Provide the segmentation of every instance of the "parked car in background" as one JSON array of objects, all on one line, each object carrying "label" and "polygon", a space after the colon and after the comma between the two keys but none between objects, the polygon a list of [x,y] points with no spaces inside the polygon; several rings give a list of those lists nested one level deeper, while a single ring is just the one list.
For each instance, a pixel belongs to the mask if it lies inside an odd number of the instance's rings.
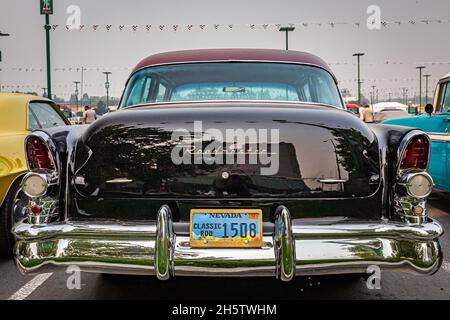
[{"label": "parked car in background", "polygon": [[445,191],[450,192],[450,73],[441,79],[437,85],[434,97],[433,104],[428,105],[426,108],[429,113],[410,118],[394,119],[386,121],[384,123],[418,128],[427,132],[432,142],[430,160],[429,171],[434,180],[435,184],[437,188]]},{"label": "parked car in background", "polygon": [[[67,126],[69,122],[58,108],[55,103],[47,99],[31,95],[4,93],[0,93],[0,256],[11,256],[14,241],[11,232],[12,225],[26,217],[26,207],[28,204],[28,198],[20,189],[21,179],[28,170],[27,163],[25,159],[25,140],[32,130],[43,129],[58,126]],[[36,149],[31,156],[42,165],[44,165],[48,150],[46,149]]]},{"label": "parked car in background", "polygon": [[[150,56],[138,64],[128,80],[118,111],[102,117],[89,126],[43,129],[33,132],[26,140],[28,165],[32,171],[21,180],[25,191],[32,198],[27,207],[30,215],[13,228],[17,241],[15,252],[16,264],[22,272],[37,273],[52,268],[76,264],[84,271],[107,273],[155,275],[158,279],[165,280],[175,276],[267,276],[289,281],[296,275],[365,273],[371,265],[428,274],[436,272],[443,260],[438,238],[444,233],[442,227],[428,216],[427,202],[433,183],[427,172],[429,139],[423,131],[410,128],[384,125],[369,126],[347,111],[339,91],[336,78],[326,63],[314,55],[288,50],[219,49],[172,52]],[[40,158],[35,157],[37,150],[45,150]]]},{"label": "parked car in background", "polygon": [[374,122],[379,123],[390,119],[394,119],[407,118],[412,116],[407,112],[403,110],[393,109],[388,109],[384,110],[384,109],[374,113]]},{"label": "parked car in background", "polygon": [[78,121],[76,113],[72,111],[65,111],[63,112],[65,116],[68,119],[72,125],[80,124]]}]

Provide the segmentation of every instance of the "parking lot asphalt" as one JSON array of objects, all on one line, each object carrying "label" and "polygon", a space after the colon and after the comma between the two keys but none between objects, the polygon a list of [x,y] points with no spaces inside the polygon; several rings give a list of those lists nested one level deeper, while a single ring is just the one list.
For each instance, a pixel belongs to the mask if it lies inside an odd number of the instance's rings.
[{"label": "parking lot asphalt", "polygon": [[[22,275],[15,267],[12,260],[0,260],[0,299],[83,299],[87,300],[104,299],[181,299],[186,300],[199,299],[450,299],[450,233],[446,232],[441,239],[441,243],[444,254],[444,261],[440,270],[432,276],[415,275],[390,271],[382,271],[381,278],[381,289],[368,289],[364,280],[360,277],[336,276],[299,277],[291,283],[282,283],[278,280],[267,278],[208,278],[178,277],[165,282],[159,281],[154,277],[148,276],[120,276],[114,275],[104,276],[99,274],[81,273],[81,287],[77,289],[68,289],[67,283],[69,275],[63,270],[52,273],[35,276]],[[430,199],[431,216],[439,221],[443,226],[445,230],[450,230],[450,194],[435,192]]]}]

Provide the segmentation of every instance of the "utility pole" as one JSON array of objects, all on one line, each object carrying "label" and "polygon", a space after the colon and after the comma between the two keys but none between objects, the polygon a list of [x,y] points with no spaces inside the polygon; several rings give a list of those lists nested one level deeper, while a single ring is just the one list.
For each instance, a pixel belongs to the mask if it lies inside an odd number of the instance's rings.
[{"label": "utility pole", "polygon": [[82,106],[84,102],[83,99],[84,91],[83,93],[84,81],[84,67],[81,67],[81,82],[80,84],[81,88],[80,93],[81,99],[80,99],[81,101]]},{"label": "utility pole", "polygon": [[106,88],[107,98],[106,107],[108,111],[109,109],[109,90],[110,86],[109,79],[109,75],[113,73],[109,72],[104,72],[102,73],[106,75],[105,89]]},{"label": "utility pole", "polygon": [[75,92],[76,100],[77,110],[77,114],[79,111],[79,99],[78,95],[79,93],[78,86],[80,83],[79,81],[75,81],[73,82],[75,85]]},{"label": "utility pole", "polygon": [[283,26],[285,27],[280,27],[279,30],[281,32],[285,32],[285,49],[288,50],[289,50],[289,46],[288,43],[289,37],[288,33],[291,32],[292,32],[296,29],[295,28],[294,26]]},{"label": "utility pole", "polygon": [[375,98],[375,90],[376,86],[374,85],[370,87],[372,88],[371,100],[371,105],[373,106]]},{"label": "utility pole", "polygon": [[[4,33],[0,31],[0,36],[2,36],[6,37],[10,36],[10,34]],[[2,62],[2,53],[0,49],[0,62]],[[1,86],[1,82],[0,84],[0,93],[2,89]],[[1,68],[0,70],[1,72]]]},{"label": "utility pole", "polygon": [[429,78],[432,76],[429,74],[425,75],[424,75],[426,82],[426,89],[425,87],[426,93],[425,97],[426,101],[425,104],[428,104],[428,90]]},{"label": "utility pole", "polygon": [[360,65],[360,58],[366,54],[364,53],[356,53],[352,55],[355,57],[357,57],[357,63],[358,75],[357,73],[358,79],[357,78],[358,83],[358,104],[361,105],[361,84]]},{"label": "utility pole", "polygon": [[[425,66],[419,66],[415,68],[419,70],[419,109],[421,108],[422,104],[422,70],[426,68]],[[417,109],[416,112],[417,114]]]}]

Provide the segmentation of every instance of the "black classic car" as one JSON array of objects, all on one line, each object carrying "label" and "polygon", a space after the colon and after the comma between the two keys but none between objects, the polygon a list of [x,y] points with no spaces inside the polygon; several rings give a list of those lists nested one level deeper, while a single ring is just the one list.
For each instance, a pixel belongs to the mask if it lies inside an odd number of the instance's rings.
[{"label": "black classic car", "polygon": [[443,258],[438,238],[444,233],[442,227],[428,216],[427,201],[434,182],[427,172],[430,144],[429,138],[424,132],[409,128],[385,125],[369,126],[346,110],[334,76],[325,62],[313,55],[294,51],[243,49],[221,49],[173,52],[153,55],[139,63],[129,78],[117,112],[106,115],[89,126],[75,126],[34,131],[26,140],[27,159],[30,171],[22,181],[23,191],[29,196],[28,217],[12,228],[16,238],[15,257],[19,269],[28,274],[75,264],[86,272],[156,275],[160,280],[176,276],[271,276],[288,282],[296,275],[363,273],[372,266],[431,274],[437,271]]}]

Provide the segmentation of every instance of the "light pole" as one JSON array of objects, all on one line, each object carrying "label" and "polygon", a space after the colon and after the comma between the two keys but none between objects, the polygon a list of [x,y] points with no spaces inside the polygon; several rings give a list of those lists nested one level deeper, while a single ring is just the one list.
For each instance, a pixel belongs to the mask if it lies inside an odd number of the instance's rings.
[{"label": "light pole", "polygon": [[372,88],[371,100],[371,105],[373,106],[375,98],[375,90],[376,86],[374,85],[370,87]]},{"label": "light pole", "polygon": [[429,78],[432,76],[429,74],[425,75],[424,76],[426,81],[426,85],[424,86],[426,86],[425,91],[426,89],[426,96],[425,94],[426,100],[425,104],[428,104],[428,90]]},{"label": "light pole", "polygon": [[107,96],[106,109],[109,110],[109,90],[110,86],[109,79],[109,75],[113,73],[109,72],[104,72],[102,73],[106,75],[106,80],[105,85]]},{"label": "light pole", "polygon": [[[419,66],[415,68],[419,70],[419,109],[421,108],[422,104],[422,70],[425,69],[425,66]],[[416,112],[417,114],[417,109]]]},{"label": "light pole", "polygon": [[79,81],[75,81],[73,82],[75,85],[75,92],[76,100],[77,110],[77,114],[79,111],[79,102],[78,95],[79,93],[78,86],[80,83]]},{"label": "light pole", "polygon": [[[0,36],[4,36],[5,37],[10,36],[10,34],[4,33],[0,31]],[[2,53],[0,49],[0,62],[2,62]],[[1,82],[0,84],[0,93],[2,89],[1,86]]]},{"label": "light pole", "polygon": [[289,50],[288,41],[288,37],[289,39],[288,33],[294,31],[295,29],[295,27],[293,26],[283,26],[285,27],[280,27],[279,30],[281,32],[285,32],[285,46],[286,50]]},{"label": "light pole", "polygon": [[357,57],[358,73],[358,93],[358,104],[361,105],[361,83],[360,66],[360,58],[366,54],[364,53],[356,53],[352,55],[355,57]]},{"label": "light pole", "polygon": [[45,14],[45,24],[46,44],[46,55],[47,75],[47,82],[48,96],[50,100],[52,98],[51,79],[51,66],[50,45],[50,34],[51,26],[49,20],[49,14]]}]

